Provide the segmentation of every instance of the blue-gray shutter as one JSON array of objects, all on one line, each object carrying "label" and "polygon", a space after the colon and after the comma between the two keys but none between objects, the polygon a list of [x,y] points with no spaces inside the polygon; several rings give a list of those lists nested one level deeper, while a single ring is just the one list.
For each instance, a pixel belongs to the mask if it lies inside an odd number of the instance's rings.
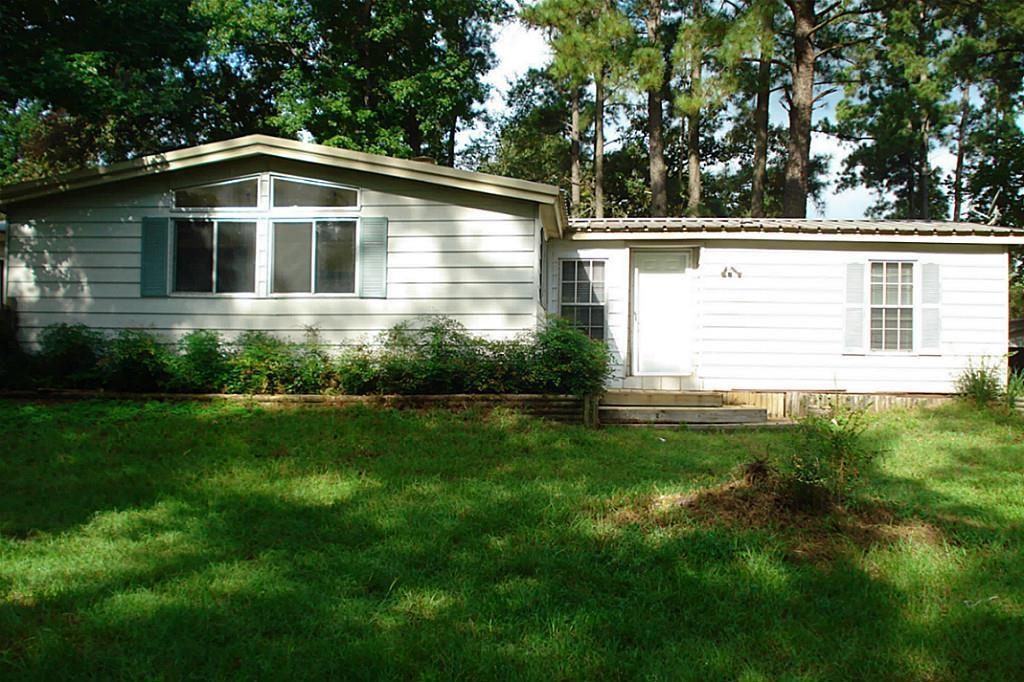
[{"label": "blue-gray shutter", "polygon": [[866,317],[865,300],[865,264],[861,262],[848,263],[846,268],[844,324],[844,354],[865,354],[865,321]]},{"label": "blue-gray shutter", "polygon": [[359,229],[358,256],[359,279],[358,286],[358,296],[365,298],[386,298],[387,292],[388,219],[384,217],[366,217],[361,219]]},{"label": "blue-gray shutter", "polygon": [[932,263],[926,263],[922,265],[921,288],[921,317],[920,354],[937,354],[941,353],[941,284],[940,265]]},{"label": "blue-gray shutter", "polygon": [[141,237],[140,282],[140,297],[167,297],[168,267],[168,246],[170,226],[170,220],[166,218],[143,218]]}]

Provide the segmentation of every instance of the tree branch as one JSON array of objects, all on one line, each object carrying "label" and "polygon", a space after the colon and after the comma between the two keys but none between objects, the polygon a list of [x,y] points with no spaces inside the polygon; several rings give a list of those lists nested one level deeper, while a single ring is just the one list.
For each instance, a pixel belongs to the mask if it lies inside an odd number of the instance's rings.
[{"label": "tree branch", "polygon": [[[881,7],[870,7],[862,9],[848,10],[837,13],[821,21],[810,30],[810,34],[813,35],[823,28],[842,18],[850,16],[861,16],[873,13],[879,11]],[[834,9],[841,3],[838,2],[821,14],[825,14]]]}]

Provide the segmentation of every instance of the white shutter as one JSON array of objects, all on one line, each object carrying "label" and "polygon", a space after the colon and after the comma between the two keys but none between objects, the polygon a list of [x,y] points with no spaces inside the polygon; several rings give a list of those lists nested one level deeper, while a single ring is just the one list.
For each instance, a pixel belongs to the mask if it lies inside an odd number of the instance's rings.
[{"label": "white shutter", "polygon": [[928,355],[938,355],[941,351],[941,284],[940,265],[932,263],[926,263],[922,265],[921,287],[921,316],[920,353]]},{"label": "white shutter", "polygon": [[844,354],[865,354],[865,346],[865,264],[860,262],[847,264],[846,277],[846,291],[844,325]]}]

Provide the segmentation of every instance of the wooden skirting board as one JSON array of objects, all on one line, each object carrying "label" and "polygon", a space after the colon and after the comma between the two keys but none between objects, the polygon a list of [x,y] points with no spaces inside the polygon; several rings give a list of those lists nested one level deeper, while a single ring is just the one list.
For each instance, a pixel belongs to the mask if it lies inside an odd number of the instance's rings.
[{"label": "wooden skirting board", "polygon": [[869,410],[878,412],[896,408],[908,408],[920,406],[934,406],[944,404],[953,400],[955,396],[944,394],[912,394],[824,392],[806,391],[724,391],[724,404],[729,405],[739,405],[767,409],[768,419],[792,419],[805,416],[810,409],[826,407],[834,400],[840,400],[847,404],[855,406],[868,406]]}]

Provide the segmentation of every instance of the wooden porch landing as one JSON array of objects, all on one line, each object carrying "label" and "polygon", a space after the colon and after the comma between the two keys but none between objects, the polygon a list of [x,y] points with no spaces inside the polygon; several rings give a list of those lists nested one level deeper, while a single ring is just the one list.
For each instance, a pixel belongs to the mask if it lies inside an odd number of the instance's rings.
[{"label": "wooden porch landing", "polygon": [[602,399],[599,408],[599,423],[611,425],[645,425],[678,426],[683,424],[694,427],[709,426],[719,427],[764,425],[768,424],[767,410],[760,407],[726,406],[724,393],[708,391],[667,391],[631,389],[609,390]]}]

